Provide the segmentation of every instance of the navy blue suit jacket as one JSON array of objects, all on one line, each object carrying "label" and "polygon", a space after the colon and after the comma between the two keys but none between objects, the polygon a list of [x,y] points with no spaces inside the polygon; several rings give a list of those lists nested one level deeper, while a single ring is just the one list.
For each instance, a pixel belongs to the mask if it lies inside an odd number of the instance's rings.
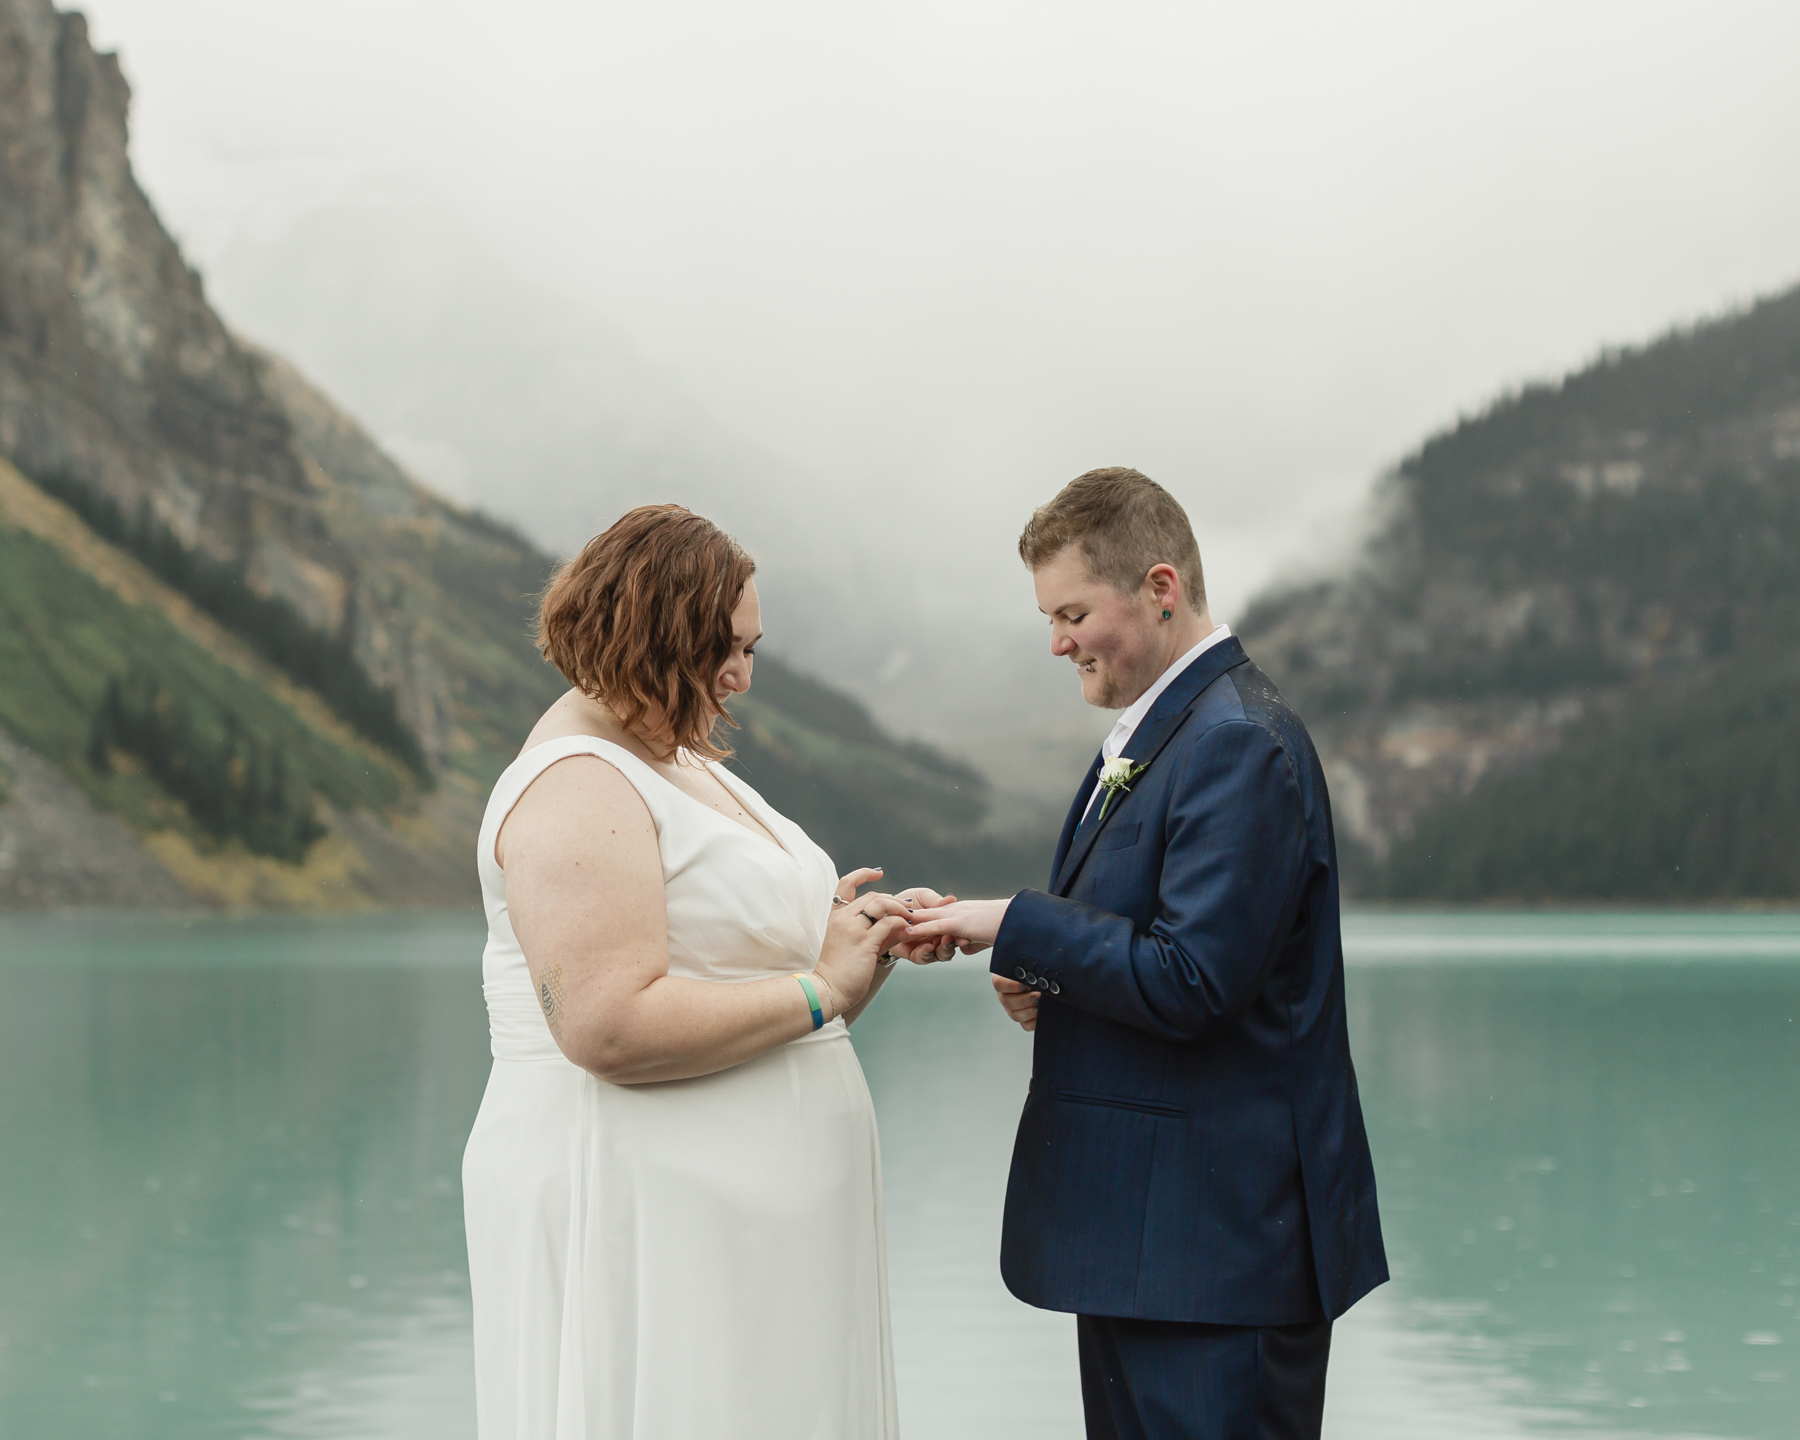
[{"label": "navy blue suit jacket", "polygon": [[1027,890],[1013,898],[991,953],[993,973],[1032,984],[1041,992],[1031,1085],[1019,1128],[1007,1194],[1001,1263],[1008,1289],[1033,1306],[1076,1313],[1240,1325],[1279,1325],[1335,1317],[1387,1277],[1373,1173],[1347,1037],[1335,848],[1324,776],[1302,721],[1231,637],[1201,654],[1161,695],[1125,749],[1145,770],[1124,793],[1082,820],[1100,765],[1092,766],[1062,830],[1049,893]]}]

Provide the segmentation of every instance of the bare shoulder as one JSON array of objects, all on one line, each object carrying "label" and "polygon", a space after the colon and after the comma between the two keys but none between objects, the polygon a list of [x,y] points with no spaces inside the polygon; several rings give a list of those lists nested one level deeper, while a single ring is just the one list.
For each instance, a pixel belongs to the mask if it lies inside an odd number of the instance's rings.
[{"label": "bare shoulder", "polygon": [[635,785],[612,762],[597,754],[579,753],[553,762],[527,787],[503,823],[496,841],[496,857],[502,868],[531,853],[545,849],[576,862],[590,856],[619,862],[637,850],[655,854],[656,830],[650,811]]}]

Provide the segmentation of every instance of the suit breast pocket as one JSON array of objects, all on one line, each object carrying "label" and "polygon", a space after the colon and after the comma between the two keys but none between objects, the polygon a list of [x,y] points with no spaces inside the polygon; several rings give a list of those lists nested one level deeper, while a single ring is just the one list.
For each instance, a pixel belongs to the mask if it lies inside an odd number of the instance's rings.
[{"label": "suit breast pocket", "polygon": [[1095,839],[1094,850],[1098,852],[1127,848],[1136,844],[1140,838],[1141,822],[1127,825],[1116,826],[1104,832]]}]

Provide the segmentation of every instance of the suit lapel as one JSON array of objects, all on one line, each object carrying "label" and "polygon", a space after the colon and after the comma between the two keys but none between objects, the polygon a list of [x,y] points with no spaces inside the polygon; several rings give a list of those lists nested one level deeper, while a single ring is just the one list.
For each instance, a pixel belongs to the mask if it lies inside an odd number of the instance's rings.
[{"label": "suit lapel", "polygon": [[[1060,895],[1065,893],[1100,834],[1126,804],[1142,781],[1141,775],[1131,784],[1131,790],[1119,796],[1106,806],[1104,812],[1079,828],[1057,874],[1054,893]],[[1125,753],[1125,757],[1147,768],[1188,717],[1191,709],[1185,706],[1180,710],[1153,723],[1150,718],[1134,733]],[[1157,709],[1163,704],[1159,698]]]},{"label": "suit lapel", "polygon": [[[1166,690],[1132,736],[1124,752],[1125,757],[1147,769],[1187,720],[1194,702],[1218,678],[1247,659],[1237,638],[1233,635],[1204,652]],[[1058,850],[1059,862],[1054,871],[1053,894],[1065,895],[1100,832],[1128,802],[1142,780],[1134,781],[1132,791],[1118,797],[1091,823],[1079,826]],[[1097,782],[1099,764],[1097,760],[1076,804],[1081,807]]]},{"label": "suit lapel", "polygon": [[1055,877],[1059,874],[1065,857],[1085,813],[1087,802],[1096,785],[1103,761],[1103,756],[1097,753],[1085,776],[1063,825],[1056,849],[1051,872],[1053,889]]}]

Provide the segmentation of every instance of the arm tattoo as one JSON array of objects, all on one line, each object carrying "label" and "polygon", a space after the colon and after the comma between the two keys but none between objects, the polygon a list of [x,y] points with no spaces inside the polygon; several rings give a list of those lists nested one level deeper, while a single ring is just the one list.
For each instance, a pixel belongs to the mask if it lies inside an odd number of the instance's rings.
[{"label": "arm tattoo", "polygon": [[564,975],[560,964],[552,963],[544,972],[538,987],[540,1003],[546,1019],[552,1031],[558,1031],[561,1019],[566,1009],[566,997],[564,985]]}]

